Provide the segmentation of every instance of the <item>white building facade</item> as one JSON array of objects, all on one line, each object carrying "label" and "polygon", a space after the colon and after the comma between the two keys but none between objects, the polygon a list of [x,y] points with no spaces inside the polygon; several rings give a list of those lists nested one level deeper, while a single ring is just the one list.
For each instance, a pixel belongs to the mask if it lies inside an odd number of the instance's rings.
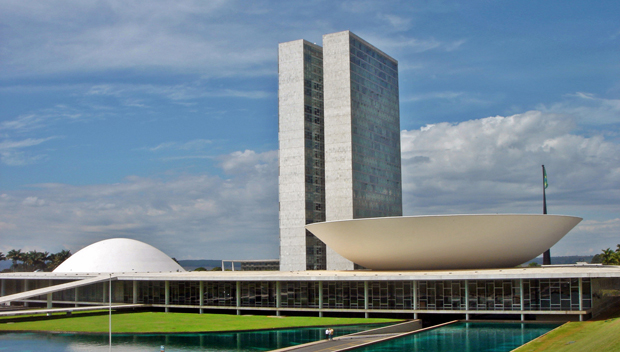
[{"label": "white building facade", "polygon": [[325,221],[402,215],[399,102],[398,91],[398,63],[393,59],[349,31],[344,31],[323,36],[323,48],[303,40],[279,44],[279,127],[280,161],[279,187],[280,199],[280,250],[281,270],[345,270],[354,268],[354,264],[328,248],[304,228],[306,224]]}]

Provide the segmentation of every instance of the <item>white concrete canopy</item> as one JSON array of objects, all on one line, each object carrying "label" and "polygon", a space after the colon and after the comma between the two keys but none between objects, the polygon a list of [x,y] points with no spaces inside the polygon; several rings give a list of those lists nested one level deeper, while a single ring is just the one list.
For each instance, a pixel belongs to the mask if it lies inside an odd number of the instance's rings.
[{"label": "white concrete canopy", "polygon": [[334,221],[306,225],[307,229],[342,256],[369,269],[382,270],[420,270],[497,268],[514,267],[529,261],[554,245],[583,219],[576,216],[542,215],[447,215],[374,218]]},{"label": "white concrete canopy", "polygon": [[160,250],[148,244],[136,240],[123,238],[115,238],[94,243],[82,249],[74,254],[54,270],[55,273],[65,273],[70,272],[83,273],[140,272],[144,273],[149,272],[170,272],[185,271],[181,266]]}]

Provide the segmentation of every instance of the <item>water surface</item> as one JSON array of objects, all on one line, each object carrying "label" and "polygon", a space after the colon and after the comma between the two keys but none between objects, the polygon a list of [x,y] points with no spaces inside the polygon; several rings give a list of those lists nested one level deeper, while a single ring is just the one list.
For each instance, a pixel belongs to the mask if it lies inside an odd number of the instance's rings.
[{"label": "water surface", "polygon": [[[113,335],[112,344],[112,351],[143,352],[160,352],[160,346],[165,346],[165,352],[188,351],[212,351],[225,352],[266,351],[324,339],[325,327],[319,328],[304,328],[247,332],[184,334],[142,334],[138,335],[130,334]],[[94,334],[90,335],[74,334],[31,333],[0,333],[0,352],[25,352],[34,351],[38,352],[93,351],[109,351],[108,334]],[[334,337],[388,325],[390,324],[368,324],[370,325],[338,326],[334,327]]]},{"label": "water surface", "polygon": [[378,351],[385,352],[418,351],[431,352],[492,352],[508,352],[556,328],[560,324],[512,323],[456,323],[442,327],[358,349],[354,352],[374,352]]}]

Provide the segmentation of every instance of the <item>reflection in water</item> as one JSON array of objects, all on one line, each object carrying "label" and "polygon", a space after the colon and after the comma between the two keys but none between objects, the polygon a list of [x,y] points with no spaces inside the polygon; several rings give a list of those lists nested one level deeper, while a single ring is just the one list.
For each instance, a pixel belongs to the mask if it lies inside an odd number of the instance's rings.
[{"label": "reflection in water", "polygon": [[[165,346],[166,352],[191,351],[266,351],[319,340],[323,339],[325,327],[319,328],[310,328],[231,333],[177,334],[126,334],[113,336],[113,351],[142,352],[149,352],[158,351],[161,345]],[[48,352],[83,351],[108,351],[108,334],[92,334],[88,335],[76,334],[28,333],[0,333],[0,352],[6,352],[44,351]],[[339,336],[383,326],[387,324],[375,324],[341,327],[336,327],[334,335]]]},{"label": "reflection in water", "polygon": [[[412,351],[445,352],[459,351],[470,352],[495,351],[509,351],[555,328],[557,324],[486,323],[485,323],[457,323],[440,328],[355,350],[359,352],[382,351]],[[159,351],[159,346],[164,345],[166,352],[189,351],[266,351],[324,339],[324,328],[294,329],[231,333],[176,334],[144,334],[140,335],[128,334],[113,336],[113,351],[142,352]],[[15,352],[38,351],[55,352],[108,351],[108,334],[77,335],[73,334],[30,333],[0,333],[0,352]],[[339,336],[382,326],[387,324],[336,327],[334,335]]]}]

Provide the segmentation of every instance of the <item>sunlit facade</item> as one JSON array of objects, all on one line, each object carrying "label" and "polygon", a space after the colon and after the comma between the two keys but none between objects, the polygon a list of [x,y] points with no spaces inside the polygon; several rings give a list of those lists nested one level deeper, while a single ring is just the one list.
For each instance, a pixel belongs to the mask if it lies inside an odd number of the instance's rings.
[{"label": "sunlit facade", "polygon": [[325,221],[324,115],[323,90],[323,56],[321,47],[303,40],[279,44],[279,172],[280,216],[280,254],[282,270],[326,270],[325,251],[325,244],[304,228],[306,224]]},{"label": "sunlit facade", "polygon": [[353,264],[328,248],[318,239],[303,227],[308,224],[331,220],[402,215],[399,103],[398,90],[398,62],[349,31],[324,35],[323,47],[301,40],[279,44],[279,139],[280,161],[279,187],[280,197],[280,248],[281,270],[330,270],[353,269]]},{"label": "sunlit facade", "polygon": [[[132,304],[166,310],[205,312],[235,310],[240,314],[263,311],[267,314],[300,314],[326,316],[346,313],[351,316],[393,315],[417,317],[421,314],[457,314],[463,319],[486,319],[501,315],[503,319],[528,320],[563,319],[582,320],[599,314],[612,302],[620,298],[620,269],[598,267],[569,267],[565,268],[511,269],[472,272],[437,272],[433,273],[383,272],[356,273],[343,277],[341,273],[325,271],[318,277],[277,272],[267,273],[246,272],[212,273],[112,274],[111,279],[87,285],[11,301],[13,305],[25,305],[61,309],[69,307],[107,305],[111,289],[112,304]],[[0,273],[0,299],[11,295],[63,284],[78,282],[98,275],[83,274],[71,278],[55,273]]]}]

